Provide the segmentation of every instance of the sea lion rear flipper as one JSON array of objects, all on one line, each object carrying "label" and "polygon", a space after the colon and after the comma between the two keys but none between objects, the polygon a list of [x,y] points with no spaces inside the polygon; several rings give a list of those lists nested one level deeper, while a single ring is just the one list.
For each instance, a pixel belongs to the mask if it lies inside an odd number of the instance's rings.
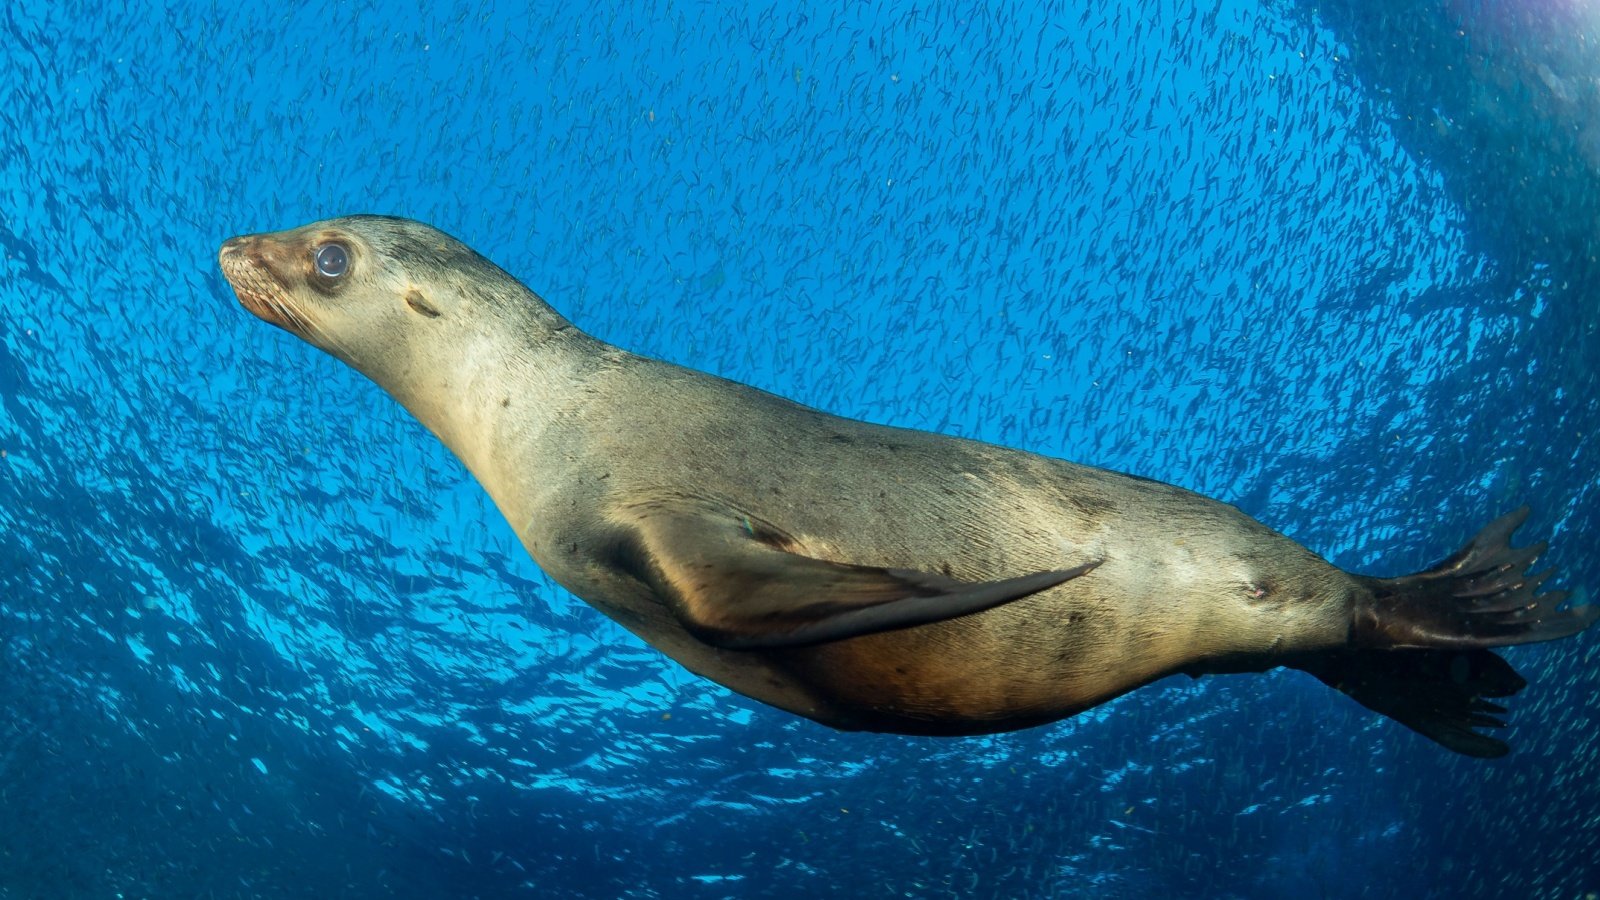
[{"label": "sea lion rear flipper", "polygon": [[1553,640],[1576,634],[1600,619],[1600,605],[1591,604],[1559,609],[1568,594],[1564,591],[1537,593],[1551,571],[1527,575],[1526,571],[1545,549],[1544,542],[1519,549],[1510,546],[1511,535],[1529,515],[1528,507],[1522,507],[1490,523],[1462,549],[1426,571],[1396,578],[1357,577],[1370,592],[1357,599],[1350,631],[1352,645],[1383,648],[1484,648]]},{"label": "sea lion rear flipper", "polygon": [[1391,718],[1455,752],[1479,758],[1493,758],[1505,755],[1511,749],[1505,742],[1477,730],[1503,728],[1505,708],[1485,698],[1507,698],[1527,685],[1525,680],[1499,656],[1488,649],[1455,650],[1400,649],[1396,650],[1342,650],[1308,658],[1293,664],[1374,711]]},{"label": "sea lion rear flipper", "polygon": [[662,597],[692,634],[710,644],[735,650],[810,645],[924,624],[982,611],[1041,591],[1093,570],[1098,560],[1075,567],[989,582],[967,583],[929,572],[835,563],[789,551],[787,537],[748,520],[689,503],[662,502],[632,507],[620,518],[625,534],[618,543],[618,563]]}]

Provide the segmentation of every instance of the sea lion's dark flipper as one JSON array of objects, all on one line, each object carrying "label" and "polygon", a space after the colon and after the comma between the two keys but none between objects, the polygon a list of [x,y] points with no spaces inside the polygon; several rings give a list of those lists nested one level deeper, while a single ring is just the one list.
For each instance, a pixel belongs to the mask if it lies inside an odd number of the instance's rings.
[{"label": "sea lion's dark flipper", "polygon": [[1508,697],[1525,687],[1526,681],[1506,662],[1490,650],[1342,650],[1294,663],[1369,709],[1389,717],[1456,752],[1480,758],[1495,758],[1510,752],[1506,743],[1474,729],[1503,727],[1504,708],[1484,698]]},{"label": "sea lion's dark flipper", "polygon": [[1488,524],[1466,547],[1426,571],[1397,578],[1357,577],[1371,593],[1357,599],[1350,635],[1352,645],[1379,648],[1483,648],[1552,640],[1570,636],[1592,625],[1600,615],[1600,603],[1557,609],[1568,596],[1564,591],[1537,593],[1551,571],[1528,575],[1526,571],[1545,549],[1544,542],[1521,548],[1510,547],[1511,533],[1526,520],[1529,512],[1525,506]]},{"label": "sea lion's dark flipper", "polygon": [[1044,571],[1005,580],[969,583],[928,572],[837,563],[789,551],[787,537],[759,523],[696,503],[672,501],[635,506],[613,519],[623,530],[617,545],[617,562],[663,598],[689,631],[709,644],[734,650],[810,645],[930,623],[986,610],[1057,585],[1095,569],[1098,560],[1064,570]]}]

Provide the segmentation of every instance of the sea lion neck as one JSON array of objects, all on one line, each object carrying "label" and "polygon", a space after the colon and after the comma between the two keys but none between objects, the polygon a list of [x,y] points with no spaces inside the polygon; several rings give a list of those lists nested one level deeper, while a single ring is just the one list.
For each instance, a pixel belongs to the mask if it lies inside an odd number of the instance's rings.
[{"label": "sea lion neck", "polygon": [[451,345],[437,348],[437,354],[415,354],[394,384],[375,379],[445,443],[500,500],[496,486],[505,482],[508,469],[516,465],[495,448],[504,447],[506,432],[517,432],[524,444],[552,426],[561,411],[577,401],[589,379],[616,350],[579,329],[519,283],[515,287],[525,295],[522,303],[497,307],[495,314]]}]

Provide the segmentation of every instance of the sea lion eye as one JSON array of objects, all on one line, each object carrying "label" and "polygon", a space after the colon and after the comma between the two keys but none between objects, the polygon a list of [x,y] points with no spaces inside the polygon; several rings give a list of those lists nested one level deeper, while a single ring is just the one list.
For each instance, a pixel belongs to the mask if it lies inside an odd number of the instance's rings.
[{"label": "sea lion eye", "polygon": [[317,272],[325,277],[336,278],[343,275],[348,269],[348,254],[346,248],[340,243],[328,243],[317,248],[314,257],[314,262]]}]

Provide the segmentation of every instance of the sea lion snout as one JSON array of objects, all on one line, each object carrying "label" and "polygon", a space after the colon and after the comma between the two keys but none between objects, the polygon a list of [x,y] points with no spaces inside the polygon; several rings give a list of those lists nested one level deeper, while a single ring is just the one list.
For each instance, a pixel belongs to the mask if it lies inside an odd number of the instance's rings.
[{"label": "sea lion snout", "polygon": [[304,316],[292,299],[283,279],[278,273],[288,258],[282,246],[257,234],[231,238],[223,243],[219,251],[219,265],[242,305],[256,317],[303,337]]},{"label": "sea lion snout", "polygon": [[270,270],[281,270],[288,261],[289,253],[281,243],[261,234],[236,236],[223,243],[219,251],[219,261],[227,273],[231,264],[236,266],[242,264]]}]

